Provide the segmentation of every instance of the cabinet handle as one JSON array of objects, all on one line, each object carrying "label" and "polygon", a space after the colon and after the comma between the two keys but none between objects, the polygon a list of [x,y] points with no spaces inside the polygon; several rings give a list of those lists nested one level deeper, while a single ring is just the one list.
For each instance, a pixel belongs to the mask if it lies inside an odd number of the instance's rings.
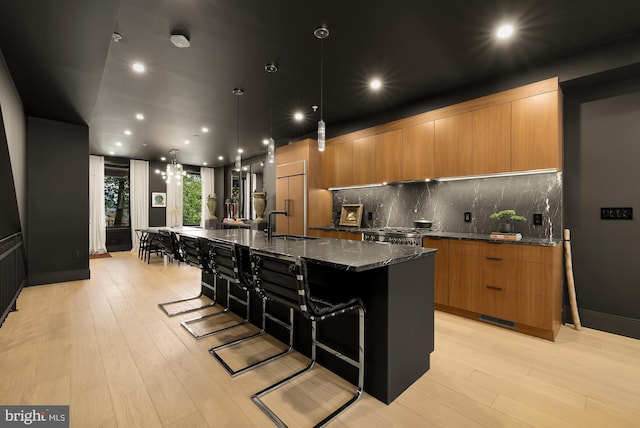
[{"label": "cabinet handle", "polygon": [[492,257],[486,257],[487,260],[500,261],[502,261],[502,258]]},{"label": "cabinet handle", "polygon": [[291,214],[291,199],[285,199],[285,206],[286,216],[290,216]]},{"label": "cabinet handle", "polygon": [[486,285],[486,288],[493,290],[502,291],[502,287],[500,287],[492,285]]}]

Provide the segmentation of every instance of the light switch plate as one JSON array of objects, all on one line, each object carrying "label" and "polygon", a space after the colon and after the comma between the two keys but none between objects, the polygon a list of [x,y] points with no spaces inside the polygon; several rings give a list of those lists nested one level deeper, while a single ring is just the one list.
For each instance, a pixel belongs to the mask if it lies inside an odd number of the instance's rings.
[{"label": "light switch plate", "polygon": [[464,215],[464,221],[466,222],[470,222],[472,221],[472,217],[470,212],[465,212]]}]

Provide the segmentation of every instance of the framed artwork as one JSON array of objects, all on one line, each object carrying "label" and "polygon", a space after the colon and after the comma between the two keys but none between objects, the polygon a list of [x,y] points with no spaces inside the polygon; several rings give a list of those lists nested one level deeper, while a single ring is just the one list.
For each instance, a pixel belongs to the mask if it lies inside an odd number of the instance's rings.
[{"label": "framed artwork", "polygon": [[160,192],[152,192],[152,207],[166,207],[166,193]]},{"label": "framed artwork", "polygon": [[342,206],[340,219],[339,226],[347,226],[360,227],[362,218],[363,208],[363,204],[344,204]]}]

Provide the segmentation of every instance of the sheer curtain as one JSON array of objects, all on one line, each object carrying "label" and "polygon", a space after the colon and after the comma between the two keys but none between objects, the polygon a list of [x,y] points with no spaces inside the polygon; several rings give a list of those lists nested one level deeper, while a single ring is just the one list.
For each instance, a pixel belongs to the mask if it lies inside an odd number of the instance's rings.
[{"label": "sheer curtain", "polygon": [[136,229],[143,229],[148,227],[149,217],[149,161],[130,160],[130,220],[132,236],[132,251],[137,251],[139,247],[139,238]]},{"label": "sheer curtain", "polygon": [[209,218],[209,214],[207,206],[208,195],[215,195],[214,182],[214,169],[212,168],[201,167],[200,171],[201,177],[202,193],[202,197],[201,220],[200,225],[203,229],[205,226],[205,220]]},{"label": "sheer curtain", "polygon": [[89,174],[89,216],[89,253],[94,254],[107,253],[106,244],[105,200],[104,179],[104,158],[101,156],[90,155]]},{"label": "sheer curtain", "polygon": [[166,186],[167,194],[166,217],[166,226],[171,227],[181,227],[183,224],[183,219],[182,215],[183,211],[183,194],[182,185],[174,178]]}]

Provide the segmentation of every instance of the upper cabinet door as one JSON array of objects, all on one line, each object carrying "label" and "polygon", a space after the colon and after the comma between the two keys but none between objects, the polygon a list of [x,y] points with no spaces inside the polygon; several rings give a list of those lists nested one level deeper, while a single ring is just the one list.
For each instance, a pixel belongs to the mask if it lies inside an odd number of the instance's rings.
[{"label": "upper cabinet door", "polygon": [[403,129],[399,129],[375,135],[375,182],[380,183],[384,182],[389,183],[403,180],[402,166],[403,152]]},{"label": "upper cabinet door", "polygon": [[505,103],[473,111],[473,175],[508,172],[511,168],[511,103]]},{"label": "upper cabinet door", "polygon": [[428,178],[434,178],[434,122],[430,121],[403,129],[403,134],[402,150],[403,160],[402,164],[403,168],[403,180],[422,180]]},{"label": "upper cabinet door", "polygon": [[353,184],[353,170],[352,166],[353,162],[352,145],[351,141],[327,145],[325,151],[322,155],[322,184],[324,188],[344,186],[349,186]]},{"label": "upper cabinet door", "polygon": [[521,99],[512,102],[512,152],[511,169],[515,171],[554,168],[561,170],[562,164],[560,130],[559,91],[553,91]]},{"label": "upper cabinet door", "polygon": [[352,163],[353,185],[360,185],[371,184],[376,182],[375,170],[376,166],[375,155],[375,136],[363,137],[365,138],[354,139],[352,143],[352,151],[353,161]]},{"label": "upper cabinet door", "polygon": [[435,142],[434,151],[435,173],[435,177],[449,177],[473,175],[472,160],[472,147],[473,119],[472,112],[465,113],[441,119],[435,120]]}]

